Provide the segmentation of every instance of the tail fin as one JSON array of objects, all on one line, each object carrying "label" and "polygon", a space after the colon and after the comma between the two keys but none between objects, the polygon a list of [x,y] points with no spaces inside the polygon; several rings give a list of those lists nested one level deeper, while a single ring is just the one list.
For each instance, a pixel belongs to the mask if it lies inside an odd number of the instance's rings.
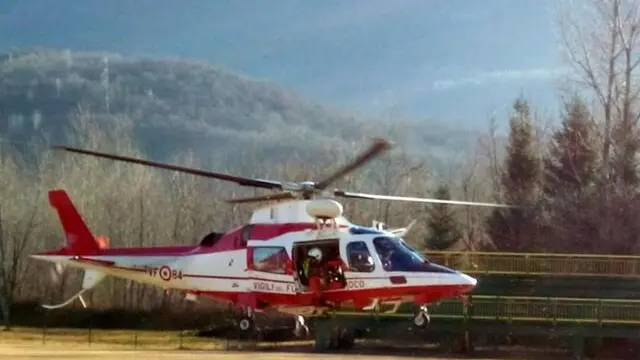
[{"label": "tail fin", "polygon": [[99,242],[90,231],[86,224],[67,194],[64,190],[52,190],[48,192],[50,206],[54,208],[57,212],[66,237],[66,241],[63,249],[68,253],[76,255],[87,255],[100,253],[98,252],[107,245],[103,241]]}]

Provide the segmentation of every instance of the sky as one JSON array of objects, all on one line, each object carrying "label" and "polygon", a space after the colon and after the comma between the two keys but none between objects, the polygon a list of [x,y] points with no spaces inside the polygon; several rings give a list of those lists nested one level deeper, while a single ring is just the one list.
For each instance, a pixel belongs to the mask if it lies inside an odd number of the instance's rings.
[{"label": "sky", "polygon": [[133,56],[175,56],[203,60],[250,76],[268,80],[317,102],[374,117],[432,119],[470,128],[486,129],[488,118],[494,113],[504,124],[513,101],[522,94],[543,112],[554,115],[558,106],[557,81],[566,68],[559,55],[555,32],[554,9],[559,0],[209,0],[0,0],[0,51],[20,47],[39,46],[81,50],[105,50]]}]

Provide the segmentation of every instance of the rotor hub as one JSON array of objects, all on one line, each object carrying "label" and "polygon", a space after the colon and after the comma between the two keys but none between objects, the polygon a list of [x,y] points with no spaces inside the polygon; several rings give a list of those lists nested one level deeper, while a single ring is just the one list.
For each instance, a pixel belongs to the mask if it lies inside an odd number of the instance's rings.
[{"label": "rotor hub", "polygon": [[299,183],[301,189],[306,190],[315,190],[316,186],[316,183],[312,181],[304,181]]}]

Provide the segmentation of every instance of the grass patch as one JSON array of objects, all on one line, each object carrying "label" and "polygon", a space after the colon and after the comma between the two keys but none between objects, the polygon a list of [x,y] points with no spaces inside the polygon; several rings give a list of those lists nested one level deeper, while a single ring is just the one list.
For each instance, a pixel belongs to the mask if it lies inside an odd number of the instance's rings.
[{"label": "grass patch", "polygon": [[57,328],[33,328],[19,327],[6,331],[0,332],[0,343],[4,345],[40,345],[83,346],[107,349],[169,349],[216,350],[260,348],[264,349],[288,346],[302,346],[311,345],[312,341],[263,342],[247,340],[232,340],[198,337],[191,332],[140,330],[116,330]]}]

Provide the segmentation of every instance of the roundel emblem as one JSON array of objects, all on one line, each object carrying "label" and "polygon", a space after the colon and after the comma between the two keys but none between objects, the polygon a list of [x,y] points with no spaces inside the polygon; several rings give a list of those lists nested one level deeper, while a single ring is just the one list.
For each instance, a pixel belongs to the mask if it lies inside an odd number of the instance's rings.
[{"label": "roundel emblem", "polygon": [[162,266],[159,270],[159,275],[161,279],[165,281],[169,281],[171,278],[171,269],[167,266]]}]

